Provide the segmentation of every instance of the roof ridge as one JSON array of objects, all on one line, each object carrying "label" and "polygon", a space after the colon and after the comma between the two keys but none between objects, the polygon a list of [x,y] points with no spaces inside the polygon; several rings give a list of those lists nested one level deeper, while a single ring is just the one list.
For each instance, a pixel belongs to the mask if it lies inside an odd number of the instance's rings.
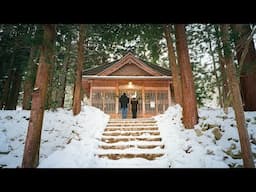
[{"label": "roof ridge", "polygon": [[169,69],[167,69],[156,64],[151,63],[140,58],[135,55],[130,51],[129,51],[119,59],[116,60],[111,62],[99,65],[95,67],[92,67],[88,69],[83,70],[83,74],[91,75],[95,75],[105,70],[110,67],[114,64],[121,60],[125,57],[130,54],[136,59],[140,61],[149,67],[153,70],[163,75],[170,76],[171,74],[171,70]]},{"label": "roof ridge", "polygon": [[88,71],[94,69],[108,65],[118,62],[120,59],[118,59],[107,63],[101,64],[95,67],[91,67],[87,69],[83,70],[86,71]]},{"label": "roof ridge", "polygon": [[137,59],[139,59],[143,62],[147,64],[153,65],[168,71],[170,71],[170,70],[161,66],[157,64],[152,63],[148,61],[146,61],[137,57]]}]

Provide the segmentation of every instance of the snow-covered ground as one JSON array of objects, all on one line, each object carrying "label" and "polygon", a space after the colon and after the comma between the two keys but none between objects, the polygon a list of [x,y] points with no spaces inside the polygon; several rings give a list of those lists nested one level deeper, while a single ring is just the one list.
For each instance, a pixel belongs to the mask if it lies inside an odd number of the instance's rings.
[{"label": "snow-covered ground", "polygon": [[[110,117],[98,109],[90,106],[84,106],[80,114],[74,117],[72,111],[60,109],[54,112],[50,111],[45,111],[41,143],[39,168],[111,168],[120,167],[124,168],[129,167],[140,168],[145,167],[160,168],[218,168],[241,167],[242,163],[240,153],[240,144],[233,112],[231,108],[226,116],[221,109],[207,108],[199,108],[199,122],[194,129],[184,129],[181,120],[182,115],[180,105],[171,106],[164,114],[153,117],[157,120],[161,136],[165,145],[165,156],[153,161],[149,161],[141,158],[131,159],[110,160],[99,158],[95,155],[98,149],[99,139]],[[14,111],[0,111],[0,167],[7,168],[13,168],[20,167],[24,150],[24,145],[29,119],[30,111],[18,110]],[[245,112],[247,126],[253,153],[256,155],[256,112]]]},{"label": "snow-covered ground", "polygon": [[[105,127],[109,119],[109,116],[105,114],[97,108],[87,106],[83,108],[80,114],[74,117],[71,111],[60,109],[54,112],[45,110],[42,134],[40,152],[40,163],[39,167],[93,167],[94,160],[94,152],[97,148],[97,139]],[[30,111],[20,110],[14,111],[0,111],[0,137],[1,145],[0,152],[0,165],[12,168],[20,167],[24,150],[24,143],[26,136],[29,119]],[[7,152],[11,151],[7,154],[2,154]]]},{"label": "snow-covered ground", "polygon": [[[206,108],[199,108],[199,122],[195,127],[195,129],[184,129],[183,125],[181,121],[182,114],[180,106],[177,105],[170,108],[162,115],[155,117],[157,119],[168,153],[171,167],[180,168],[217,168],[240,167],[242,164],[242,160],[240,155],[238,155],[241,149],[233,110],[230,108],[227,116],[221,109]],[[254,155],[256,155],[256,112],[245,112],[249,134],[251,138],[251,145]],[[230,155],[233,155],[233,159]]]}]

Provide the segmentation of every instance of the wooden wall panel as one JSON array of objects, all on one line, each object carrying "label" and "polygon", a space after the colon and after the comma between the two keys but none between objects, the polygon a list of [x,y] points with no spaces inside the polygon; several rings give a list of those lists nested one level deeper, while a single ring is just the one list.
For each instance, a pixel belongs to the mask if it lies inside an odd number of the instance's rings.
[{"label": "wooden wall panel", "polygon": [[128,64],[130,65],[126,65],[122,67],[116,71],[109,75],[112,76],[151,76],[150,74],[140,68],[134,64]]},{"label": "wooden wall panel", "polygon": [[[118,98],[123,89],[127,91],[127,92],[132,91],[136,91],[139,96],[141,97],[140,104],[138,112],[138,117],[147,117],[162,113],[166,110],[171,103],[171,98],[170,84],[170,80],[138,80],[116,79],[111,80],[101,79],[87,80],[83,79],[82,85],[86,92],[87,97],[92,91],[92,97],[89,99],[92,99],[92,105],[101,109],[105,111],[106,113],[111,114],[111,117],[120,118],[119,103]],[[130,81],[137,88],[127,90],[123,88],[127,85]],[[156,102],[155,103],[155,107],[152,108],[152,101]]]}]

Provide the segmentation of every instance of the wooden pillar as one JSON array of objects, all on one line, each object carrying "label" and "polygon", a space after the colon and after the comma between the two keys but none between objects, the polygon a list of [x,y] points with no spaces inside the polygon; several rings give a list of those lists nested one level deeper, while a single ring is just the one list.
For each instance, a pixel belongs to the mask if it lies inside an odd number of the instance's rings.
[{"label": "wooden pillar", "polygon": [[116,96],[115,112],[115,118],[118,118],[119,108],[119,92],[118,85],[119,87],[118,82],[118,80],[116,80],[115,92]]},{"label": "wooden pillar", "polygon": [[106,92],[103,88],[101,91],[102,101],[102,109],[104,112],[105,114],[106,112],[105,105],[105,101],[106,97],[105,99]]},{"label": "wooden pillar", "polygon": [[145,117],[145,86],[143,81],[142,86],[142,117]]},{"label": "wooden pillar", "polygon": [[159,114],[158,109],[158,90],[155,90],[155,115],[158,115]]},{"label": "wooden pillar", "polygon": [[90,97],[89,101],[91,106],[92,106],[92,94],[93,84],[93,80],[91,80],[90,83],[90,96],[88,97]]},{"label": "wooden pillar", "polygon": [[168,81],[168,105],[171,106],[171,83],[172,82]]}]

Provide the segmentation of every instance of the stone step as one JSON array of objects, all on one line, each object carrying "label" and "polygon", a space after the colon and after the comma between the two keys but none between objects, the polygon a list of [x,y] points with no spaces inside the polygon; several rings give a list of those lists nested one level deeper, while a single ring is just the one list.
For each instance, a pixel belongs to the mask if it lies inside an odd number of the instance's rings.
[{"label": "stone step", "polygon": [[113,132],[105,132],[101,135],[106,136],[138,136],[147,134],[150,135],[160,135],[160,132],[151,132],[153,131],[148,132],[144,131],[138,132],[132,131],[134,132],[129,131],[125,132],[115,132],[111,131]]},{"label": "stone step", "polygon": [[131,141],[162,141],[161,137],[147,138],[139,137],[123,138],[106,138],[102,137],[101,140],[102,141],[108,143],[114,143],[122,141],[126,142]]},{"label": "stone step", "polygon": [[134,147],[141,149],[151,149],[159,147],[162,149],[164,148],[164,144],[160,145],[99,145],[99,148],[107,150],[110,149],[117,149],[121,150],[131,148],[136,148]]},{"label": "stone step", "polygon": [[161,138],[157,123],[153,118],[142,118],[140,119],[110,119],[100,139],[97,153],[98,157],[103,158],[107,158],[112,160],[116,160],[125,158],[129,159],[134,158],[143,158],[149,160],[153,160],[160,157],[164,156],[164,145]]},{"label": "stone step", "polygon": [[110,119],[109,122],[148,122],[153,121],[151,122],[156,122],[156,120],[152,118],[137,118],[135,119]]},{"label": "stone step", "polygon": [[139,154],[133,154],[130,153],[126,154],[98,154],[98,157],[102,158],[102,157],[104,158],[105,157],[109,159],[116,160],[123,158],[143,158],[149,160],[153,160],[159,157],[161,157],[165,154],[160,153],[158,154],[147,154],[143,153]]},{"label": "stone step", "polygon": [[98,148],[97,153],[98,155],[109,154],[142,154],[140,153],[147,154],[161,154],[165,152],[164,149],[157,147],[150,149],[133,148],[119,149],[107,149],[109,150]]},{"label": "stone step", "polygon": [[111,121],[107,123],[112,124],[136,124],[140,123],[151,124],[155,124],[158,122],[154,121],[131,121],[127,122],[129,121],[124,122],[118,121]]},{"label": "stone step", "polygon": [[108,124],[109,123],[138,123],[136,122],[145,123],[155,123],[158,121],[154,120],[109,120]]},{"label": "stone step", "polygon": [[158,124],[154,123],[108,123],[107,126],[155,126]]},{"label": "stone step", "polygon": [[106,138],[104,139],[112,138],[110,139],[114,138],[117,139],[126,138],[130,138],[128,139],[133,138],[160,138],[160,135],[143,135],[135,136],[129,135],[127,136],[103,136],[100,138]]},{"label": "stone step", "polygon": [[143,145],[161,145],[165,144],[161,141],[140,141],[136,140],[127,142],[128,141],[122,141],[114,143],[107,143],[103,141],[102,142],[100,138],[98,145],[99,143],[99,145],[112,146],[127,145],[136,145],[134,146]]},{"label": "stone step", "polygon": [[123,131],[135,131],[150,130],[158,130],[158,127],[154,127],[140,128],[123,128],[117,127],[113,127],[111,128],[105,128],[104,132],[105,131],[118,131],[116,130]]},{"label": "stone step", "polygon": [[156,126],[135,126],[125,127],[121,126],[123,127],[119,126],[113,126],[109,127],[106,127],[105,130],[108,129],[125,129],[123,130],[128,129],[142,129],[140,128],[144,129],[142,128],[148,129],[155,128],[153,129],[158,129],[158,127]]}]

